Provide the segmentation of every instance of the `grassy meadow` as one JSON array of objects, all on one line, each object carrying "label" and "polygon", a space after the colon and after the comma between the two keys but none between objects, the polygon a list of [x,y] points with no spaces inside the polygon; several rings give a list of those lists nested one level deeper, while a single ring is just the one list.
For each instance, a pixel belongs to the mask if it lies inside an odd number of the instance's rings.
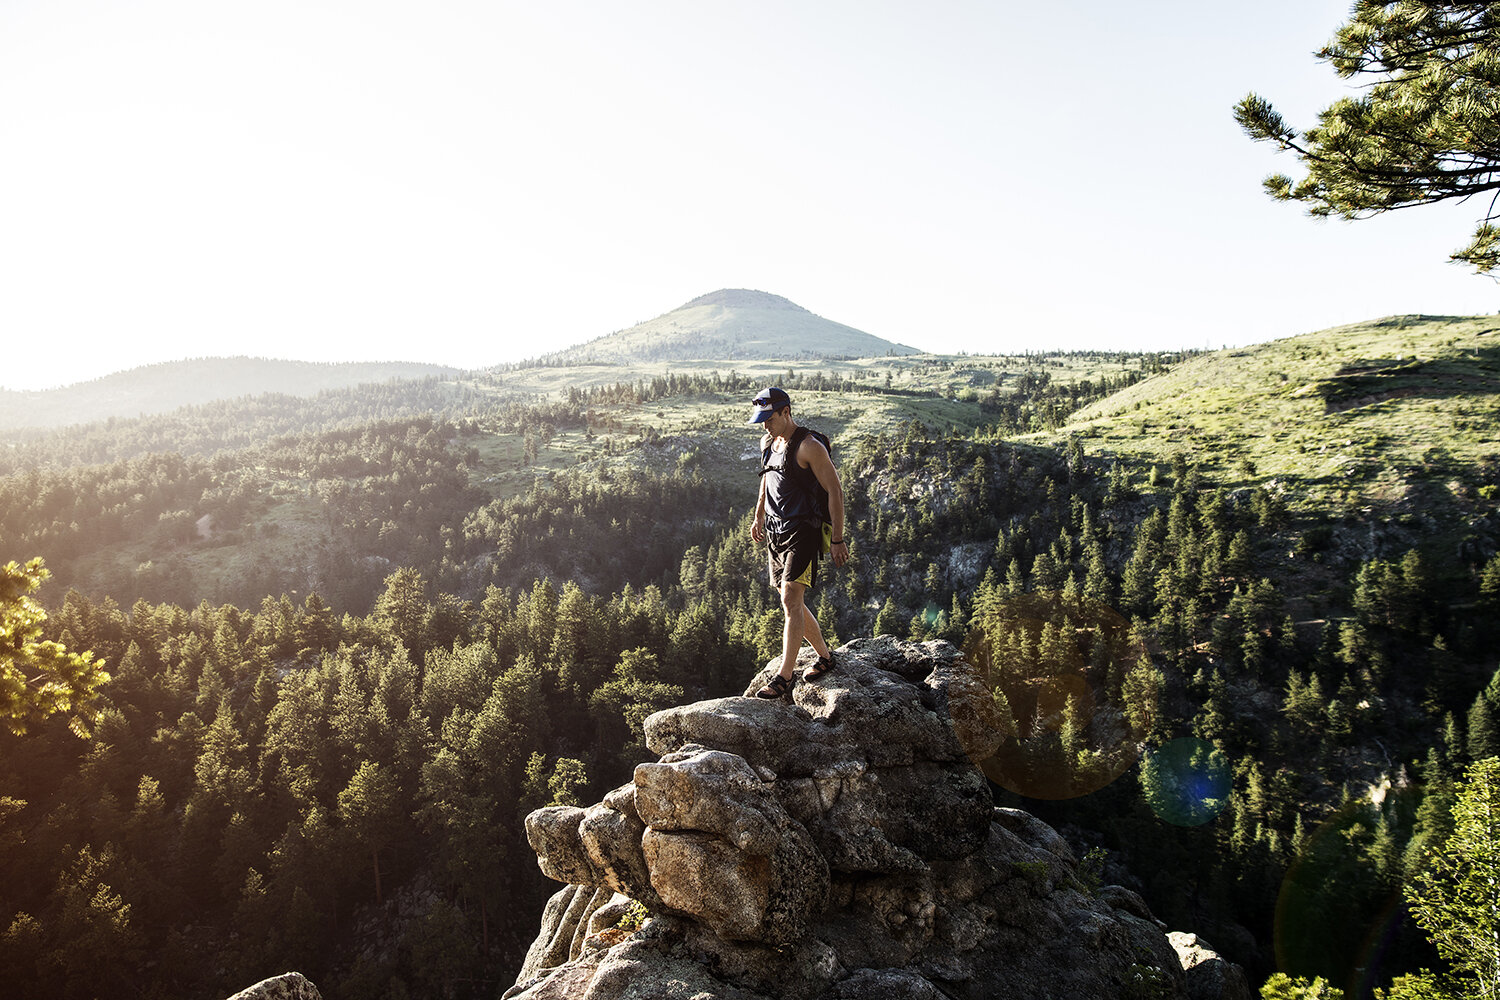
[{"label": "grassy meadow", "polygon": [[1406,317],[1388,318],[1191,358],[1173,369],[1081,410],[1058,432],[1033,437],[1053,443],[1070,434],[1083,438],[1086,452],[1160,463],[1181,452],[1199,464],[1207,475],[1231,487],[1275,481],[1294,507],[1396,506],[1436,480],[1455,493],[1477,488],[1466,471],[1477,473],[1500,458],[1500,320],[1489,318]]}]

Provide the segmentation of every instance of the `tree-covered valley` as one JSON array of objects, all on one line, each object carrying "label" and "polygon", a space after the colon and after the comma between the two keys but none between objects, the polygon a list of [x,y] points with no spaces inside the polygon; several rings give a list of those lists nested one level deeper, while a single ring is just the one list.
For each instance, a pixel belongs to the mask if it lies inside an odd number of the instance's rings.
[{"label": "tree-covered valley", "polygon": [[[623,366],[518,365],[471,375],[210,403],[155,416],[11,434],[0,451],[0,555],[46,561],[45,637],[99,658],[108,674],[84,739],[62,714],[0,742],[0,958],[21,995],[215,997],[293,967],[335,997],[498,996],[511,983],[553,884],[538,873],[520,819],[539,805],[594,802],[648,757],[640,729],[647,714],[688,700],[737,694],[781,645],[781,611],[748,533],[760,453],[746,404],[766,384],[787,388],[799,421],[829,434],[845,492],[853,562],[826,574],[810,600],[831,643],[878,633],[961,644],[997,689],[1008,750],[988,771],[998,801],[1035,811],[1173,926],[1199,931],[1261,983],[1275,972],[1326,979],[1356,995],[1440,959],[1404,911],[1401,890],[1448,835],[1459,774],[1500,751],[1500,512],[1500,370],[1487,318],[1398,317],[1216,354],[1054,354]],[[1211,786],[1184,812],[1163,792],[1182,748]],[[1064,676],[1084,682],[1059,701],[1017,695]]]}]

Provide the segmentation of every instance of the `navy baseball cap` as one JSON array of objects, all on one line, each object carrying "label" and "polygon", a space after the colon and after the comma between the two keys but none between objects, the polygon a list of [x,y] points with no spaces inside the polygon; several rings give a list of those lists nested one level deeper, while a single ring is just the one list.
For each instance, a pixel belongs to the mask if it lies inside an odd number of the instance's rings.
[{"label": "navy baseball cap", "polygon": [[757,394],[753,401],[754,408],[748,423],[753,424],[764,422],[777,410],[789,406],[791,401],[787,393],[779,387],[768,387]]}]

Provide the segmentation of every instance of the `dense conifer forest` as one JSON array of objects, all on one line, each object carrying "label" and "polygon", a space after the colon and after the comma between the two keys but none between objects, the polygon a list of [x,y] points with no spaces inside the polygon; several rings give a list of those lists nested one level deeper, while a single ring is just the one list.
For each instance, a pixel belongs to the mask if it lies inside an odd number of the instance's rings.
[{"label": "dense conifer forest", "polygon": [[[500,371],[454,384],[433,380],[333,392],[305,401],[265,397],[24,436],[0,451],[0,554],[47,560],[47,637],[100,656],[112,678],[86,741],[60,719],[24,736],[0,733],[0,957],[19,995],[213,997],[294,967],[334,997],[495,997],[509,985],[553,885],[538,873],[520,818],[546,803],[588,804],[630,777],[650,712],[694,699],[738,694],[781,643],[781,612],[748,534],[755,489],[754,432],[738,425],[765,375],[673,372],[541,389]],[[1500,562],[1493,525],[1499,463],[1463,459],[1464,416],[1428,412],[1451,446],[1401,470],[1405,491],[1381,508],[1369,489],[1323,492],[1177,433],[1142,434],[1141,394],[1195,362],[1188,355],[905,359],[779,373],[804,423],[832,431],[855,560],[827,576],[811,600],[831,642],[880,633],[960,643],[991,678],[1008,748],[989,772],[998,801],[1036,811],[1175,927],[1200,932],[1261,982],[1277,970],[1363,989],[1439,960],[1401,905],[1401,888],[1448,833],[1457,777],[1467,765],[1500,753]],[[1187,769],[1211,783],[1192,812],[1173,811],[1163,789]],[[1128,398],[1134,448],[1120,446],[1091,412]],[[1034,693],[1063,676],[1084,679],[1053,705]]]}]

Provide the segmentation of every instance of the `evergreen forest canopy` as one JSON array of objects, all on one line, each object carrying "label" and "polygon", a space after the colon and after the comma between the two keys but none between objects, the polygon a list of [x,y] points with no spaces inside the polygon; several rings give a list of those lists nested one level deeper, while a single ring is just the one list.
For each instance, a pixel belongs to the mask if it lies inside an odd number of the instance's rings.
[{"label": "evergreen forest canopy", "polygon": [[[640,726],[650,712],[691,699],[737,694],[780,646],[780,610],[747,534],[758,456],[745,401],[768,382],[789,389],[799,421],[829,433],[845,488],[854,559],[811,597],[830,641],[883,633],[958,641],[988,670],[1008,720],[995,794],[1058,825],[1173,926],[1199,932],[1261,982],[1277,970],[1359,990],[1445,961],[1400,905],[1449,836],[1466,769],[1500,753],[1495,647],[1500,638],[1500,378],[1488,319],[1398,317],[1212,356],[1071,354],[1000,358],[924,356],[698,369],[513,368],[470,378],[341,389],[305,400],[259,397],[35,434],[0,449],[0,552],[45,560],[43,639],[98,657],[108,675],[80,740],[62,710],[24,736],[0,733],[0,958],[22,992],[70,997],[220,995],[293,967],[334,997],[497,996],[513,977],[552,886],[537,872],[519,820],[541,804],[594,802],[647,757]],[[1086,693],[1051,704],[1031,693],[1062,676],[1082,677]],[[1184,803],[1177,792],[1194,775],[1209,775],[1213,791]]]}]

